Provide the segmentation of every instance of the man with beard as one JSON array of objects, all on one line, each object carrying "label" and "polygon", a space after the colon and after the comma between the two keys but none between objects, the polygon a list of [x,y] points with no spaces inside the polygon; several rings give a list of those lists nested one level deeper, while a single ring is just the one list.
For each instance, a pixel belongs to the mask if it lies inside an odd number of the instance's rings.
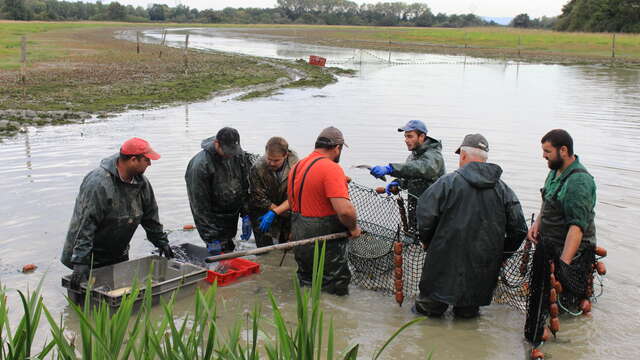
[{"label": "man with beard", "polygon": [[239,132],[235,128],[223,127],[215,136],[203,140],[201,144],[202,150],[191,159],[186,169],[185,178],[190,206],[196,227],[201,238],[205,243],[210,254],[217,255],[223,252],[230,252],[235,249],[234,238],[237,232],[238,220],[242,216],[242,228],[243,232],[241,239],[245,240],[249,238],[251,229],[247,210],[249,187],[248,177],[252,162],[252,155],[241,149]]},{"label": "man with beard", "polygon": [[281,137],[271,137],[265,147],[265,155],[257,160],[250,172],[250,184],[249,213],[254,232],[257,247],[271,246],[275,242],[282,243],[287,242],[291,231],[289,204],[287,200],[287,180],[291,169],[298,161],[297,154],[289,149],[287,141]]},{"label": "man with beard", "polygon": [[543,158],[547,160],[550,171],[542,189],[542,206],[535,222],[528,232],[528,239],[535,242],[542,241],[547,258],[556,262],[556,276],[565,288],[563,295],[572,292],[576,301],[589,296],[586,289],[594,259],[593,253],[596,243],[595,214],[594,209],[596,201],[596,186],[593,178],[574,153],[572,138],[566,130],[555,129],[550,131],[541,139]]},{"label": "man with beard", "polygon": [[[298,162],[290,172],[288,182],[288,199],[292,213],[292,241],[347,231],[352,239],[360,236],[361,230],[357,223],[356,212],[350,200],[346,177],[343,170],[338,163],[345,143],[341,131],[334,127],[328,127],[319,134],[315,144],[315,150],[308,156]],[[337,295],[348,295],[348,287],[351,277],[347,262],[347,237],[326,242],[326,248],[322,290]],[[310,286],[312,282],[314,244],[295,247],[295,258],[298,265],[297,276],[302,286]]]},{"label": "man with beard", "polygon": [[479,306],[490,305],[505,253],[517,250],[527,234],[526,222],[517,196],[500,178],[502,170],[497,164],[487,163],[489,147],[487,140],[481,134],[471,134],[466,136],[456,152],[459,156],[459,169],[442,177],[424,192],[418,201],[417,216],[419,235],[424,247],[428,249],[419,286],[420,293],[415,302],[415,311],[428,316],[440,316],[452,305],[455,317],[468,318],[478,316]]},{"label": "man with beard", "polygon": [[411,152],[405,163],[393,163],[386,165],[372,167],[371,173],[374,177],[381,178],[387,174],[398,178],[387,185],[386,190],[388,194],[398,188],[407,190],[410,195],[408,201],[408,213],[409,228],[414,231],[416,224],[416,216],[415,211],[418,199],[426,189],[445,173],[445,165],[441,152],[442,146],[441,142],[428,136],[426,124],[419,120],[411,120],[405,126],[398,128],[398,132],[404,132],[406,148]]},{"label": "man with beard", "polygon": [[146,141],[139,138],[131,138],[121,145],[120,152],[102,160],[100,166],[86,175],[80,187],[61,258],[62,263],[73,270],[70,287],[77,290],[81,282],[87,281],[91,269],[113,264],[128,260],[129,244],[136,229],[141,224],[145,230],[148,238],[159,250],[161,255],[171,258],[173,254],[162,225],[159,221],[158,208],[152,187],[149,181],[143,174],[152,161],[161,158]]}]

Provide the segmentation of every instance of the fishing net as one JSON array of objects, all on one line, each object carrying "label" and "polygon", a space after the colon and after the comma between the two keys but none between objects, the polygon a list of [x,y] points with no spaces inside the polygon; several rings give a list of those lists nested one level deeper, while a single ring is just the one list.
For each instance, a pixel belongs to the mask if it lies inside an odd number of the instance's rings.
[{"label": "fishing net", "polygon": [[[365,233],[362,237],[349,242],[348,255],[349,263],[352,273],[352,281],[356,286],[389,294],[398,293],[395,285],[397,265],[394,260],[394,243],[402,243],[402,254],[401,275],[403,287],[402,292],[405,298],[414,297],[419,294],[419,285],[426,254],[418,238],[415,226],[415,198],[405,192],[391,196],[380,194],[370,188],[351,182],[349,186],[351,199],[357,211],[360,225]],[[524,333],[526,338],[534,344],[540,344],[549,316],[550,272],[549,259],[554,258],[541,244],[537,246],[524,240],[518,251],[504,253],[503,260],[494,294],[494,302],[504,304],[526,316]],[[589,277],[582,271],[582,278],[576,277],[577,272],[564,271],[574,281],[570,283],[584,283]],[[567,302],[575,303],[577,298],[567,291]],[[588,263],[592,258],[586,255],[582,257]],[[587,265],[581,263],[580,268],[585,270]]]}]

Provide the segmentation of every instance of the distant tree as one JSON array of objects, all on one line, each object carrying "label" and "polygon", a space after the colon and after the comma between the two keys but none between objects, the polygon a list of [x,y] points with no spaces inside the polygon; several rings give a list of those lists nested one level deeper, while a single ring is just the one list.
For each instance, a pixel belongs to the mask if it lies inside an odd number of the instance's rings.
[{"label": "distant tree", "polygon": [[510,26],[520,28],[529,28],[531,25],[531,20],[528,14],[525,13],[517,15],[515,18],[514,17],[510,23]]},{"label": "distant tree", "polygon": [[165,10],[167,7],[166,5],[154,4],[148,9],[149,19],[152,21],[165,21],[166,17]]},{"label": "distant tree", "polygon": [[126,14],[126,10],[124,6],[117,2],[112,2],[107,6],[106,13],[106,18],[109,20],[118,20],[122,21],[125,20]]}]

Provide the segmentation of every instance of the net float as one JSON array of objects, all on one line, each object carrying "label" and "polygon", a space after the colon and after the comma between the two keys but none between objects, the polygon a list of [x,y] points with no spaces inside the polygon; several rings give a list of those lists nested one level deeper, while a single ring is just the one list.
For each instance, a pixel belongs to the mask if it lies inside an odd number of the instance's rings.
[{"label": "net float", "polygon": [[591,312],[592,305],[590,301],[587,299],[583,299],[580,304],[580,306],[584,314]]},{"label": "net float", "polygon": [[556,279],[554,274],[552,273],[550,276],[550,283],[552,287],[555,287]]},{"label": "net float", "polygon": [[400,305],[402,305],[404,299],[404,295],[402,291],[397,291],[395,294],[395,298],[396,302]]},{"label": "net float", "polygon": [[554,304],[557,303],[557,293],[555,288],[551,288],[553,289],[550,289],[549,300],[550,304]]},{"label": "net float", "polygon": [[395,266],[402,266],[403,262],[403,257],[400,255],[395,255],[394,258],[394,262]]},{"label": "net float", "polygon": [[550,270],[551,274],[554,274],[555,272],[555,265],[552,261],[550,264]]},{"label": "net float", "polygon": [[562,293],[563,289],[562,284],[558,281],[556,281],[553,287],[554,287],[554,288],[557,292],[558,294]]},{"label": "net float", "polygon": [[593,295],[593,290],[592,288],[588,288],[587,291],[586,296],[587,294],[588,299],[589,298]]},{"label": "net float", "polygon": [[23,266],[22,271],[24,273],[28,273],[36,270],[37,268],[38,267],[34,264],[28,264]]},{"label": "net float", "polygon": [[607,250],[605,248],[601,247],[596,247],[595,250],[595,254],[598,256],[602,257],[606,257],[607,255]]},{"label": "net float", "polygon": [[403,271],[401,267],[398,267],[394,269],[394,274],[396,279],[402,279],[403,275]]},{"label": "net float", "polygon": [[399,255],[401,255],[403,247],[403,244],[400,242],[394,242],[394,254]]},{"label": "net float", "polygon": [[386,191],[385,187],[376,187],[375,190],[376,193],[379,194],[384,194]]},{"label": "net float", "polygon": [[537,349],[533,349],[531,353],[531,359],[533,360],[540,359],[544,359],[544,354],[541,350]]},{"label": "net float", "polygon": [[558,317],[559,313],[559,307],[556,303],[550,305],[549,311],[551,318],[555,318]]},{"label": "net float", "polygon": [[599,275],[605,275],[606,273],[606,267],[604,263],[599,261],[597,261],[596,264],[596,271],[597,271]]},{"label": "net float", "polygon": [[183,226],[183,230],[191,230],[195,229],[195,226],[191,224],[187,224]]},{"label": "net float", "polygon": [[550,321],[550,329],[551,331],[554,335],[559,331],[560,327],[560,323],[559,318],[552,318]]},{"label": "net float", "polygon": [[347,176],[345,178],[347,184],[351,183],[352,179],[351,177]]},{"label": "net float", "polygon": [[542,341],[546,342],[547,341],[549,340],[552,334],[551,335],[551,331],[548,326],[545,326],[544,329],[542,337]]},{"label": "net float", "polygon": [[395,279],[395,287],[394,287],[396,291],[402,291],[403,285],[403,281],[401,279],[397,279],[396,281]]}]

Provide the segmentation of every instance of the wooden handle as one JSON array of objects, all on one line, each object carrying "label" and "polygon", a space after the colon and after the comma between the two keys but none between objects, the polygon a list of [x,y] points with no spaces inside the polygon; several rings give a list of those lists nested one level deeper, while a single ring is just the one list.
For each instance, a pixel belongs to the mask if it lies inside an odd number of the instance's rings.
[{"label": "wooden handle", "polygon": [[204,261],[208,263],[250,255],[254,255],[269,252],[273,250],[286,250],[297,246],[309,244],[319,241],[326,241],[344,238],[351,236],[348,232],[340,232],[311,238],[274,245],[270,246],[224,254],[208,257]]}]

